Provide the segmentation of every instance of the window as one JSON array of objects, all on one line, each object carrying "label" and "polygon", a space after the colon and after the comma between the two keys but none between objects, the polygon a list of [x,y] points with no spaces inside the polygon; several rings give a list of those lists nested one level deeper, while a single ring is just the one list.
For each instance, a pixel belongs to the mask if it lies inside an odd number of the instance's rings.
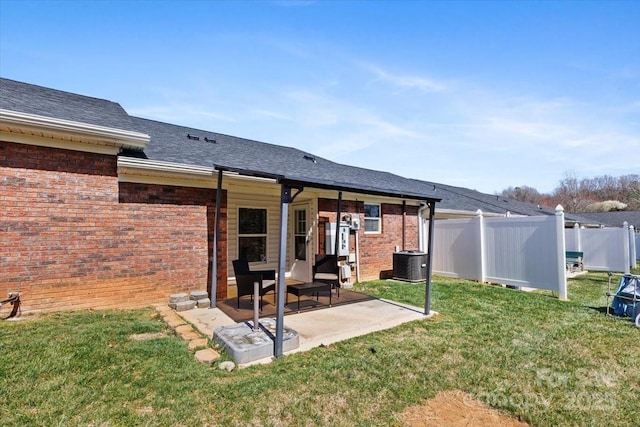
[{"label": "window", "polygon": [[372,204],[364,203],[365,229],[365,233],[381,233],[381,210],[379,204]]},{"label": "window", "polygon": [[238,217],[238,250],[239,258],[245,258],[250,262],[263,262],[267,261],[266,251],[267,245],[267,210],[258,208],[239,208]]}]

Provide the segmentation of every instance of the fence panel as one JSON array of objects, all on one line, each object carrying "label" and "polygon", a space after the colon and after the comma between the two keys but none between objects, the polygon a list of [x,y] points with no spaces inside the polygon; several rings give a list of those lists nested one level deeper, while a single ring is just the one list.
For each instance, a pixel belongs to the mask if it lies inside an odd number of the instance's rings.
[{"label": "fence panel", "polygon": [[480,245],[478,237],[478,227],[475,219],[459,219],[455,220],[441,220],[435,221],[433,257],[433,273],[451,277],[470,279],[476,280],[480,277],[481,269],[477,260],[479,259],[478,254],[480,250]]},{"label": "fence panel", "polygon": [[557,290],[561,299],[566,299],[566,275],[564,263],[565,237],[563,233],[564,217],[561,208],[555,217],[531,217],[483,218],[481,212],[473,219],[439,220],[434,224],[433,273],[445,276],[491,282],[523,287],[533,287],[542,289]]},{"label": "fence panel", "polygon": [[558,290],[558,249],[556,227],[556,220],[555,216],[541,217],[493,218],[485,218],[486,280],[490,282],[552,290]]},{"label": "fence panel", "polygon": [[565,232],[565,237],[566,251],[581,251],[580,232],[579,227],[575,227],[570,229],[565,229],[564,234]]},{"label": "fence panel", "polygon": [[580,234],[582,249],[584,253],[583,263],[585,269],[599,271],[609,271],[628,272],[630,264],[628,242],[628,229],[622,228],[607,228],[603,229],[581,229]]}]

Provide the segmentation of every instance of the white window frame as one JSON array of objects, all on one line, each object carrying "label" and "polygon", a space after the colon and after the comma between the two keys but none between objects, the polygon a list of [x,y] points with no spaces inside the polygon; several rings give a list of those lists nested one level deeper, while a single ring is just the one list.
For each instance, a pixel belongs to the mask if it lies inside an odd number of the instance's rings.
[{"label": "white window frame", "polygon": [[[254,260],[249,260],[250,263],[267,263],[269,256],[268,252],[269,248],[268,232],[269,216],[269,211],[266,207],[250,206],[238,206],[237,215],[237,248],[238,254],[236,255],[240,258],[241,246],[240,242],[241,238],[250,238],[257,237],[264,238],[265,243],[264,252],[264,259],[256,261]],[[240,225],[241,219],[240,221],[241,213],[241,209],[261,210],[265,211],[265,233],[259,233],[241,234]]]},{"label": "white window frame", "polygon": [[[365,234],[382,234],[382,211],[380,203],[376,203],[364,202],[364,208],[365,206],[364,213],[365,217],[364,218],[364,226]],[[366,205],[374,206],[378,206],[378,210],[379,216],[375,217],[366,217]],[[371,221],[376,219],[378,226],[376,231],[367,231],[367,221]]]}]

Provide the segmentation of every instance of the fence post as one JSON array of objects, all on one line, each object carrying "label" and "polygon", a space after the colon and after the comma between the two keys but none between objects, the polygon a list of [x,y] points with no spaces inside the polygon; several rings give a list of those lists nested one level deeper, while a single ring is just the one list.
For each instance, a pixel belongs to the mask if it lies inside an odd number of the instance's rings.
[{"label": "fence post", "polygon": [[630,255],[629,228],[628,222],[625,221],[623,224],[623,246],[624,244],[623,252],[625,257],[624,264],[625,264],[624,271],[625,275],[630,273],[630,264],[631,266]]},{"label": "fence post", "polygon": [[635,242],[635,230],[633,225],[629,225],[629,237],[630,259],[632,269],[637,267],[637,254]]},{"label": "fence post", "polygon": [[556,222],[556,239],[557,251],[556,264],[559,296],[559,300],[565,301],[568,299],[567,292],[567,284],[566,271],[565,256],[566,246],[564,228],[564,208],[558,204],[555,210]]},{"label": "fence post", "polygon": [[581,252],[582,252],[581,242],[580,227],[579,223],[576,222],[574,225],[574,242],[576,249],[576,251]]},{"label": "fence post", "polygon": [[479,271],[476,272],[479,283],[484,283],[486,275],[485,266],[485,256],[486,258],[485,250],[484,233],[485,235],[483,216],[483,211],[479,209],[474,213],[476,214],[477,230],[477,242],[476,242],[478,250],[477,252],[478,256],[477,260]]}]

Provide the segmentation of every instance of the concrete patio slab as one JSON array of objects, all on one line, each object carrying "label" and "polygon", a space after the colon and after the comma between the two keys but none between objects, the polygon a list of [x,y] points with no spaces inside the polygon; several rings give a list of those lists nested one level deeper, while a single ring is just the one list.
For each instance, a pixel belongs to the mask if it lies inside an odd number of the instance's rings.
[{"label": "concrete patio slab", "polygon": [[[425,319],[437,314],[433,310],[429,316],[424,315],[424,309],[381,299],[374,299],[340,306],[288,315],[284,319],[285,327],[297,331],[299,338],[299,347],[284,354],[289,354],[301,351],[306,351],[321,345],[326,345],[377,331],[388,329],[411,321]],[[222,326],[236,325],[234,321],[217,308],[199,308],[181,312],[178,314],[208,337],[213,337],[213,331]],[[268,363],[272,358],[265,358],[252,363]]]}]

